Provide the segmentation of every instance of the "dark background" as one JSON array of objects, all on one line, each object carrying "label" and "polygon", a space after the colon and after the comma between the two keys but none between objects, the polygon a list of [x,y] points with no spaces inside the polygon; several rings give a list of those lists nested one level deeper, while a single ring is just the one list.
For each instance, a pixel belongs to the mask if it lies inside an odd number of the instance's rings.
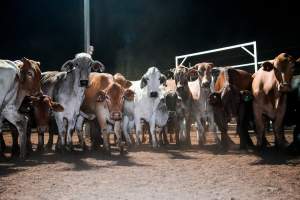
[{"label": "dark background", "polygon": [[[131,79],[138,79],[146,68],[155,65],[163,71],[168,68],[174,66],[174,56],[217,48],[257,40],[259,60],[271,59],[280,52],[286,52],[298,57],[300,56],[300,13],[295,0],[273,1],[227,1],[212,0],[208,1],[186,0],[91,0],[91,42],[95,49],[93,57],[103,62],[109,72],[122,72]],[[83,51],[83,0],[1,0],[0,7],[0,59],[19,59],[23,56],[41,61],[43,71],[59,69],[65,61],[74,57],[75,53]],[[239,64],[252,61],[248,55],[240,49],[197,58],[192,60],[187,60],[187,64],[203,61],[212,61],[219,65]]]}]

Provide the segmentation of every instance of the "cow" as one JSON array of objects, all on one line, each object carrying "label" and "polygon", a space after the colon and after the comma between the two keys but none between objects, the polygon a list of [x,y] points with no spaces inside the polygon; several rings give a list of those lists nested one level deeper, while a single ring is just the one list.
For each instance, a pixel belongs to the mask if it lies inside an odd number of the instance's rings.
[{"label": "cow", "polygon": [[[28,119],[27,132],[26,130],[27,140],[27,151],[30,152],[32,151],[31,136],[31,129],[36,127],[38,134],[38,144],[37,151],[43,150],[44,140],[44,133],[49,130],[49,124],[50,116],[52,111],[59,112],[63,111],[63,107],[58,103],[53,101],[49,96],[45,95],[41,95],[37,97],[26,96],[23,101],[19,109],[19,113],[25,114]],[[9,126],[12,133],[12,156],[15,156],[19,154],[18,137],[18,132],[14,126],[9,122]],[[1,141],[3,139],[1,135]]]},{"label": "cow", "polygon": [[0,132],[2,135],[2,130],[3,120],[6,119],[15,126],[20,135],[20,158],[24,159],[26,155],[26,146],[27,140],[26,136],[27,124],[28,120],[25,115],[18,112],[18,110],[25,96],[36,96],[41,93],[40,82],[41,73],[40,68],[40,63],[36,61],[24,58],[20,61],[15,62],[7,60],[0,60],[0,83],[1,87],[0,98]]},{"label": "cow", "polygon": [[228,123],[232,117],[235,117],[237,121],[237,132],[240,136],[240,148],[245,149],[249,146],[253,146],[252,140],[250,138],[248,132],[249,121],[253,118],[251,88],[253,79],[251,74],[243,70],[227,67],[222,68],[218,68],[219,74],[216,81],[214,88],[215,92],[210,95],[210,103],[213,107],[214,114],[216,123],[218,127],[221,132],[221,144],[224,149],[227,149],[231,143],[233,143],[227,133],[228,129]]},{"label": "cow", "polygon": [[[184,117],[181,123],[181,127],[185,120],[185,132],[187,139],[187,144],[191,146],[190,132],[190,128],[192,121],[196,121],[197,125],[197,137],[198,145],[201,146],[206,142],[205,130],[203,126],[208,122],[210,127],[214,127],[214,119],[213,112],[212,108],[208,102],[210,93],[212,92],[212,73],[213,63],[199,63],[188,69],[186,66],[178,66],[175,71],[174,75],[177,89],[176,90],[177,93],[182,100],[183,107],[184,111]],[[216,131],[214,131],[215,137],[215,141],[219,144],[219,139],[217,135]],[[188,82],[191,76],[194,77],[198,77],[196,80]]]},{"label": "cow", "polygon": [[166,77],[169,79],[166,81],[165,94],[165,98],[168,114],[169,115],[166,128],[163,130],[164,138],[164,144],[168,144],[166,133],[170,133],[170,142],[173,142],[172,134],[174,133],[175,135],[176,146],[180,144],[179,139],[180,129],[179,123],[183,116],[183,108],[181,100],[181,98],[177,95],[176,90],[176,84],[174,78],[174,69],[170,69],[166,74]]},{"label": "cow", "polygon": [[285,116],[284,125],[291,126],[291,125],[295,125],[293,132],[293,139],[292,143],[288,146],[287,151],[287,152],[291,154],[295,154],[299,155],[300,153],[300,118],[298,117],[300,114],[300,58],[296,59],[294,74],[291,84],[292,91],[287,94],[287,108]]},{"label": "cow", "polygon": [[295,63],[295,59],[291,56],[285,53],[281,53],[276,57],[272,60],[262,63],[261,67],[253,76],[252,88],[253,98],[253,106],[256,129],[257,137],[257,146],[259,150],[262,150],[265,146],[263,142],[263,139],[265,135],[265,128],[266,120],[269,119],[273,121],[273,129],[275,136],[275,145],[280,148],[285,147],[286,140],[285,140],[283,128],[283,121],[286,109],[286,104],[287,92],[291,91],[291,81],[293,73]]},{"label": "cow", "polygon": [[[123,146],[121,130],[121,122],[123,115],[123,104],[124,100],[130,98],[132,92],[130,89],[126,89],[119,84],[111,74],[101,73],[91,73],[89,78],[90,82],[90,86],[86,89],[85,93],[85,97],[81,109],[82,113],[89,115],[95,115],[97,119],[98,123],[100,127],[104,143],[104,148],[107,153],[111,152],[110,151],[109,138],[109,133],[112,132],[116,135],[118,147],[119,147],[121,152],[123,151]],[[124,83],[128,84],[125,78],[120,74],[118,74],[119,79],[122,76]],[[77,125],[78,128],[82,125]],[[124,84],[125,88],[127,86]]]},{"label": "cow", "polygon": [[61,68],[61,72],[45,72],[43,79],[43,90],[45,94],[49,95],[52,99],[61,104],[64,108],[64,112],[55,112],[54,117],[58,128],[59,136],[59,141],[56,147],[57,150],[61,149],[63,152],[65,147],[65,139],[67,144],[66,149],[71,151],[72,145],[72,134],[75,128],[76,122],[80,112],[80,107],[83,101],[85,89],[89,86],[89,75],[92,69],[95,71],[104,71],[104,65],[98,61],[94,61],[91,57],[91,55],[86,53],[80,53],[76,54],[74,59],[66,61]]},{"label": "cow", "polygon": [[[204,129],[203,131],[202,140],[198,135],[198,140],[199,144],[206,143],[206,134],[207,128],[214,133],[214,138],[216,143],[219,144],[220,142],[216,130],[213,109],[209,102],[209,97],[214,90],[214,83],[212,73],[214,67],[214,63],[199,63],[190,68],[193,70],[195,70],[198,78],[194,81],[190,81],[189,84],[193,97],[194,101],[193,109],[197,110],[196,116],[197,122],[200,115],[200,120]],[[198,134],[200,133],[198,127]]]},{"label": "cow", "polygon": [[[133,107],[131,111],[133,110],[133,113],[127,110],[123,112],[129,113],[133,116],[134,120],[134,125],[136,129],[136,144],[140,146],[141,142],[140,138],[142,131],[142,125],[141,120],[143,120],[147,123],[149,123],[150,132],[152,140],[152,144],[153,148],[157,148],[158,146],[155,133],[156,125],[163,125],[161,124],[157,124],[157,109],[160,102],[163,97],[164,93],[160,85],[165,85],[166,81],[166,77],[155,67],[150,67],[144,75],[142,76],[141,80],[136,81],[132,81],[132,86],[130,87],[134,92],[135,94]],[[126,133],[128,129],[126,126],[123,126],[124,133],[127,138]]]}]

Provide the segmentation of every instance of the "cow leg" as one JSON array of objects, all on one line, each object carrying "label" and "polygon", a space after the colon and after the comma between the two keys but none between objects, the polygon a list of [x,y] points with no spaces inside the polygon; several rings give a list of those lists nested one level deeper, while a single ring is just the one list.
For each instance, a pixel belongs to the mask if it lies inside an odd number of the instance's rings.
[{"label": "cow leg", "polygon": [[17,110],[11,110],[2,114],[6,117],[6,119],[16,127],[20,137],[20,157],[21,159],[25,159],[27,151],[27,133],[26,135],[27,130],[28,118],[24,115],[20,114]]},{"label": "cow leg", "polygon": [[286,141],[284,134],[283,125],[283,118],[279,117],[277,118],[276,119],[273,124],[273,129],[275,136],[275,143],[276,147],[280,148],[284,148],[285,147],[287,142]]},{"label": "cow leg", "polygon": [[110,154],[110,147],[109,138],[109,134],[106,128],[102,128],[101,130],[103,138],[103,145],[105,153]]},{"label": "cow leg", "polygon": [[139,117],[135,117],[136,132],[136,144],[139,145],[141,144],[141,142],[140,138],[142,129],[140,119]]},{"label": "cow leg", "polygon": [[155,128],[155,115],[154,113],[151,117],[150,122],[149,120],[150,131],[152,139],[152,144],[153,148],[157,148],[158,146],[156,137]]},{"label": "cow leg", "polygon": [[38,130],[38,142],[37,151],[43,151],[44,147],[44,131],[42,130]]},{"label": "cow leg", "polygon": [[0,151],[3,152],[5,151],[6,147],[6,145],[3,137],[3,133],[1,130],[0,135]]},{"label": "cow leg", "polygon": [[[263,146],[263,140],[265,128],[265,119],[261,112],[259,112],[258,110],[253,112],[255,112],[255,118],[256,130],[257,144],[257,148],[261,150],[262,150]],[[256,109],[255,107],[254,105],[254,109]]]},{"label": "cow leg", "polygon": [[190,131],[191,127],[191,122],[190,118],[187,118],[186,121],[185,127],[186,141],[187,145],[189,145],[190,147],[191,143]]},{"label": "cow leg", "polygon": [[121,121],[116,121],[114,125],[114,131],[116,138],[116,143],[119,148],[121,154],[123,154],[124,150],[124,145],[125,145],[123,141],[122,140],[121,124]]},{"label": "cow leg", "polygon": [[27,152],[30,153],[34,150],[32,150],[31,133],[31,129],[32,125],[30,121],[30,119],[27,125],[26,133],[27,139]]},{"label": "cow leg", "polygon": [[49,136],[48,141],[46,147],[47,150],[52,150],[53,142],[53,135],[54,135],[52,131],[50,129],[49,132]]},{"label": "cow leg", "polygon": [[168,131],[167,133],[167,127],[163,127],[162,130],[164,144],[167,145],[169,144],[167,136]]},{"label": "cow leg", "polygon": [[20,154],[20,149],[18,140],[19,136],[19,134],[15,126],[11,125],[10,127],[11,131],[12,141],[12,151],[11,153],[12,157],[17,156],[21,155]]},{"label": "cow leg", "polygon": [[58,151],[64,152],[65,144],[66,126],[67,128],[68,124],[67,120],[64,119],[60,116],[56,117],[55,118],[58,130],[58,134],[59,132],[57,143],[55,147],[55,150]]},{"label": "cow leg", "polygon": [[79,142],[80,145],[83,150],[85,149],[86,145],[85,146],[85,141],[83,135],[83,128],[84,118],[82,116],[78,116],[75,127],[77,134]]},{"label": "cow leg", "polygon": [[220,144],[220,140],[218,136],[216,127],[214,117],[212,113],[211,116],[209,118],[209,131],[213,132],[214,136],[214,137],[216,144]]},{"label": "cow leg", "polygon": [[199,146],[203,146],[205,142],[205,140],[206,140],[204,135],[205,133],[205,131],[200,118],[199,117],[196,121],[197,125],[197,138],[198,144]]},{"label": "cow leg", "polygon": [[130,146],[132,145],[132,143],[131,139],[129,135],[129,129],[128,131],[129,127],[129,120],[128,116],[124,116],[123,119],[122,127],[123,133],[125,137],[127,145]]},{"label": "cow leg", "polygon": [[66,150],[68,151],[72,151],[73,146],[72,141],[72,136],[74,131],[75,125],[75,123],[74,118],[70,120],[69,118],[68,122],[67,131],[66,146]]}]

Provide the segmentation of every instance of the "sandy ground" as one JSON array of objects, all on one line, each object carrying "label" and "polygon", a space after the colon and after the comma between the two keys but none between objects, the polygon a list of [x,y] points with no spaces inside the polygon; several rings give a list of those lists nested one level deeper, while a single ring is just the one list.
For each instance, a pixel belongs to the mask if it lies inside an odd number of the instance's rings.
[{"label": "sandy ground", "polygon": [[[173,145],[162,147],[158,150],[152,150],[150,146],[146,144],[131,150],[126,154],[122,156],[114,150],[111,157],[106,156],[100,151],[81,151],[77,149],[72,152],[63,155],[52,152],[40,153],[34,152],[24,163],[15,159],[0,162],[0,199],[56,199],[167,199],[296,199],[300,199],[300,158],[286,156],[271,148],[263,154],[258,156],[252,152],[242,152],[237,150],[238,146],[232,146],[229,152],[219,152],[217,147],[213,143],[211,135],[207,145],[201,149],[196,146],[189,148],[178,148]],[[230,137],[237,143],[239,138],[234,134]],[[6,134],[5,138],[10,144],[10,136]],[[35,133],[32,140],[36,143]],[[287,138],[291,140],[290,133]],[[268,139],[272,140],[271,135]]]}]

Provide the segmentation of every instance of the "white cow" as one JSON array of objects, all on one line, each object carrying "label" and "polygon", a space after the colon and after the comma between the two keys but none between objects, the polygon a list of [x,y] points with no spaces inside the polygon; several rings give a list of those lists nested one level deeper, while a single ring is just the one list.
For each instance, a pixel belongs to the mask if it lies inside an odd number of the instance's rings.
[{"label": "white cow", "polygon": [[26,155],[26,132],[28,119],[22,114],[18,111],[21,104],[25,96],[30,95],[37,95],[41,93],[40,86],[40,81],[41,73],[39,67],[41,63],[24,58],[20,61],[13,62],[8,60],[0,60],[0,120],[0,135],[2,131],[1,131],[3,120],[6,119],[16,127],[19,133],[20,137],[20,157],[23,159]]},{"label": "white cow", "polygon": [[132,81],[132,86],[129,88],[135,92],[134,103],[126,102],[125,101],[124,105],[123,131],[126,139],[129,144],[131,143],[129,138],[128,131],[133,125],[133,121],[136,128],[137,142],[138,146],[141,142],[140,137],[142,129],[141,120],[144,120],[149,123],[151,136],[152,136],[152,144],[154,148],[158,147],[157,141],[155,135],[155,126],[156,128],[158,118],[157,111],[158,106],[164,96],[164,90],[160,86],[166,82],[166,77],[155,67],[150,67],[147,71],[142,77],[142,79],[138,81]]}]

